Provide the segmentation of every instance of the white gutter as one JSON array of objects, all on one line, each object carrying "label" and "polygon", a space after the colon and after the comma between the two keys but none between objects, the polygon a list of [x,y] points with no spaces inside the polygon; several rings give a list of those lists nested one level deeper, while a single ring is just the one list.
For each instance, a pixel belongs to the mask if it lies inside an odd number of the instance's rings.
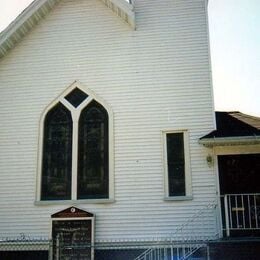
[{"label": "white gutter", "polygon": [[260,136],[240,136],[236,137],[220,137],[208,138],[204,138],[199,140],[199,144],[201,144],[207,147],[220,146],[242,145],[249,145],[256,144],[260,144]]}]

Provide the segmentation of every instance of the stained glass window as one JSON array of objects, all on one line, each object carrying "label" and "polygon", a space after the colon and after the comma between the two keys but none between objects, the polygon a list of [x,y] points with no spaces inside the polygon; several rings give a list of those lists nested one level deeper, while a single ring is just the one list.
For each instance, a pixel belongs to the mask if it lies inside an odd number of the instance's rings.
[{"label": "stained glass window", "polygon": [[54,200],[71,199],[71,189],[72,155],[72,119],[70,111],[65,108],[61,103],[59,103],[50,110],[47,114],[45,118],[44,125],[44,138],[42,170],[42,179],[41,200]]},{"label": "stained glass window", "polygon": [[167,134],[167,154],[168,174],[169,196],[185,196],[185,168],[184,141],[184,137],[183,133],[171,133]]},{"label": "stained glass window", "polygon": [[78,155],[78,184],[77,195],[78,199],[104,198],[108,198],[108,127],[108,116],[107,112],[102,105],[95,101],[92,101],[81,113],[79,122]]},{"label": "stained glass window", "polygon": [[67,100],[76,108],[88,97],[88,95],[78,88],[76,88],[72,90],[65,98]]},{"label": "stained glass window", "polygon": [[[38,197],[42,200],[65,200],[88,199],[109,199],[109,118],[107,110],[97,101],[80,89],[75,87],[66,95],[59,97],[60,102],[49,110],[44,118],[43,131],[42,161],[41,166],[41,190]],[[88,103],[85,107],[80,105],[88,98]],[[70,106],[68,102],[75,107]]]}]

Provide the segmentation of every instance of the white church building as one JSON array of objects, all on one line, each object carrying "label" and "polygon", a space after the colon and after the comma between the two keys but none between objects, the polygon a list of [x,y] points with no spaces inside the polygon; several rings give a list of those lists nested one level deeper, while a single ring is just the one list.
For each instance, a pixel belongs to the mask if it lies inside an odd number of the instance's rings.
[{"label": "white church building", "polygon": [[[151,247],[157,242],[188,239],[193,229],[197,238],[208,240],[221,238],[224,234],[221,213],[217,157],[222,145],[200,139],[216,129],[211,73],[207,9],[207,0],[136,0],[129,3],[123,0],[35,0],[0,35],[0,237],[14,239],[23,235],[24,241],[34,238],[44,238],[52,240],[56,248],[59,240],[71,243],[78,236],[81,241],[92,244],[123,244]],[[250,144],[251,153],[260,154],[259,139]],[[94,259],[93,248],[81,258],[62,258],[67,259]],[[95,259],[111,259],[107,257],[95,257]],[[29,250],[38,250],[36,245]]]}]

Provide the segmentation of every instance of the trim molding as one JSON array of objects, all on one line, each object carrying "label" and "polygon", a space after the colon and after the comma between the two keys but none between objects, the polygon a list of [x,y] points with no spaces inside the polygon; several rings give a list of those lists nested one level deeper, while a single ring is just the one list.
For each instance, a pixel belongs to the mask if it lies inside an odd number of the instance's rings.
[{"label": "trim molding", "polygon": [[[186,128],[186,130],[170,130],[162,131],[163,154],[164,178],[164,191],[165,195],[164,200],[175,200],[175,201],[188,200],[192,199],[192,177],[191,170],[190,145],[190,141],[189,132]],[[184,142],[184,146],[185,168],[185,191],[186,195],[184,196],[169,196],[169,181],[168,172],[167,151],[167,134],[171,134],[174,133],[181,133],[183,134]]]},{"label": "trim molding", "polygon": [[[47,16],[60,0],[35,0],[3,31],[0,34],[0,59],[7,55],[8,52],[12,49],[46,16]],[[135,18],[134,6],[124,0],[98,0],[103,2],[108,8],[122,20],[135,30],[136,27]]]},{"label": "trim molding", "polygon": [[236,137],[230,137],[212,138],[199,139],[199,144],[201,144],[207,147],[222,146],[242,145],[251,145],[260,144],[260,136],[240,136]]},{"label": "trim molding", "polygon": [[[109,201],[109,203],[114,201],[114,135],[114,123],[113,112],[109,104],[101,98],[95,94],[92,90],[84,86],[79,82],[75,81],[53,101],[46,107],[41,116],[39,124],[39,132],[38,155],[38,165],[36,183],[36,187],[37,189],[36,194],[35,205],[44,205],[44,201],[41,201],[41,192],[42,170],[43,145],[44,129],[44,123],[45,117],[50,110],[59,102],[63,103],[71,113],[74,127],[75,121],[79,117],[82,110],[93,100],[95,100],[103,106],[106,110],[108,114],[109,119],[108,124],[109,130],[109,134],[108,138],[109,142],[109,193],[109,199],[102,199],[98,200],[102,203]],[[84,200],[77,200],[76,196],[77,188],[77,141],[76,143],[78,131],[73,128],[72,154],[72,188],[71,192],[72,200],[63,200],[67,203],[71,203],[73,201],[86,201]],[[76,108],[75,108],[65,101],[64,97],[71,92],[74,88],[79,88],[89,96]],[[89,203],[93,203],[98,199],[87,199],[86,202]],[[47,204],[55,204],[62,201],[53,201],[49,200]]]}]

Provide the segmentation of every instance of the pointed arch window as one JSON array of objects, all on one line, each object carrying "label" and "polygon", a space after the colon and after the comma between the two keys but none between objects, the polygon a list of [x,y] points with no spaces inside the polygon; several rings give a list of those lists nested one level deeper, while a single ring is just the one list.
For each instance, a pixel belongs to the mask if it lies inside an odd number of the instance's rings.
[{"label": "pointed arch window", "polygon": [[42,171],[42,187],[41,196],[43,200],[64,199],[69,199],[71,195],[71,183],[72,149],[72,120],[70,112],[60,103],[59,103],[49,111],[45,117],[44,128],[43,164]]},{"label": "pointed arch window", "polygon": [[75,86],[69,90],[56,101],[54,106],[47,110],[43,119],[42,132],[42,141],[41,148],[42,154],[40,164],[41,175],[39,199],[44,201],[55,200],[66,200],[109,199],[112,197],[112,163],[109,154],[112,150],[111,137],[112,126],[111,113],[107,109],[103,103],[98,100],[93,93],[89,94]]},{"label": "pointed arch window", "polygon": [[78,199],[95,198],[106,198],[108,193],[108,122],[108,116],[107,112],[100,104],[93,100],[81,113],[79,123],[79,131],[78,154]]}]

